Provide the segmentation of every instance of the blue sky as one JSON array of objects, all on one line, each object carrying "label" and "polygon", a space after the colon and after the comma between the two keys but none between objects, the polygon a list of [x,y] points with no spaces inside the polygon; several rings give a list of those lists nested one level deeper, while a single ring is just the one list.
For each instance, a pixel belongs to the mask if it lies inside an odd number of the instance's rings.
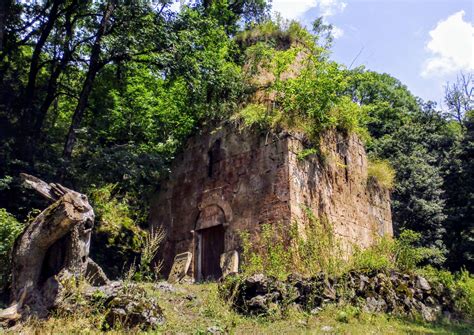
[{"label": "blue sky", "polygon": [[409,88],[412,93],[426,100],[432,100],[442,104],[444,91],[443,87],[447,81],[454,81],[459,72],[474,72],[474,28],[473,21],[474,1],[456,0],[273,0],[273,9],[280,12],[283,17],[290,19],[296,19],[310,26],[312,21],[322,15],[326,21],[334,25],[336,38],[333,47],[332,59],[352,67],[363,65],[372,70],[388,73],[397,78]]}]

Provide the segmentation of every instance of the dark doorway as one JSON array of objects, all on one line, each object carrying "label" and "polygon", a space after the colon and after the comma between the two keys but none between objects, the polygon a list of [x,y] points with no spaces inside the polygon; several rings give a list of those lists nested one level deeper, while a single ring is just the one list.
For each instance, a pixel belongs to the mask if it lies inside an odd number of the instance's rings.
[{"label": "dark doorway", "polygon": [[203,280],[216,280],[220,278],[222,274],[220,266],[220,256],[224,251],[224,229],[223,225],[219,225],[200,230],[200,279]]}]

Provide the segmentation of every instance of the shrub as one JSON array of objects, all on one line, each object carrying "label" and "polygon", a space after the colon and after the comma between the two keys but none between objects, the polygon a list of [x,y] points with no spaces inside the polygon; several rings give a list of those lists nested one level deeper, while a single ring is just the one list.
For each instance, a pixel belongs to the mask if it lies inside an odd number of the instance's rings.
[{"label": "shrub", "polygon": [[258,239],[254,238],[252,239],[249,233],[245,232],[241,234],[242,245],[243,249],[242,258],[243,263],[242,268],[243,272],[248,275],[256,273],[263,273],[284,280],[292,271],[292,262],[291,247],[288,239],[289,235],[288,227],[286,227],[281,224],[262,224],[261,233]]},{"label": "shrub", "polygon": [[165,232],[161,229],[153,230],[148,231],[143,239],[141,250],[140,258],[140,262],[137,271],[134,276],[134,279],[139,280],[154,280],[158,279],[159,274],[161,270],[163,264],[162,260],[155,264],[153,262],[159,248],[161,244],[165,237]]},{"label": "shrub", "polygon": [[267,109],[264,105],[258,104],[249,104],[239,112],[234,115],[231,119],[235,121],[242,122],[243,127],[249,127],[256,126],[262,128],[268,127],[270,122],[269,117],[267,113]]},{"label": "shrub", "polygon": [[421,263],[429,259],[435,259],[435,263],[439,263],[444,261],[444,257],[441,250],[435,248],[419,247],[415,244],[420,241],[421,237],[420,233],[409,230],[403,230],[400,234],[395,243],[395,261],[398,268],[403,271],[409,271],[413,270]]},{"label": "shrub", "polygon": [[117,184],[108,184],[91,192],[91,199],[94,205],[94,209],[98,219],[98,223],[97,232],[106,233],[109,237],[109,243],[113,244],[116,238],[125,230],[129,230],[135,235],[133,241],[135,246],[140,246],[142,232],[139,227],[135,224],[135,221],[132,217],[132,211],[130,207],[126,196],[121,199],[116,195],[114,194]]},{"label": "shrub", "polygon": [[364,250],[356,247],[352,258],[352,262],[351,266],[353,269],[370,272],[375,271],[383,271],[393,267],[394,263],[395,241],[388,237],[381,237],[375,244],[368,248]]},{"label": "shrub", "polygon": [[295,247],[293,250],[293,263],[298,273],[305,275],[314,275],[322,271],[329,274],[337,274],[342,272],[344,260],[342,248],[334,233],[333,225],[326,219],[317,220],[312,211],[306,208],[305,211],[308,218],[308,224],[304,226],[304,230],[298,232],[298,224],[293,225],[293,237]]},{"label": "shrub", "polygon": [[369,179],[375,180],[381,187],[391,190],[394,186],[395,176],[395,171],[388,161],[384,160],[377,159],[375,160],[369,160],[368,165],[368,175]]},{"label": "shrub", "polygon": [[366,127],[365,128],[366,110],[355,103],[348,97],[342,97],[338,103],[331,109],[330,113],[335,119],[337,129],[346,131],[350,133],[355,133],[359,135],[362,139],[367,140],[370,136]]},{"label": "shrub", "polygon": [[322,131],[336,128],[350,132],[355,132],[365,139],[369,137],[366,122],[367,109],[353,102],[351,98],[345,95],[349,86],[350,73],[336,63],[327,60],[327,50],[318,44],[322,36],[318,33],[313,35],[295,21],[284,26],[271,21],[257,26],[253,29],[240,35],[238,39],[241,43],[251,45],[246,49],[245,72],[251,87],[258,92],[258,100],[266,99],[269,104],[265,107],[251,104],[238,113],[244,120],[246,125],[251,124],[258,124],[264,127],[280,127],[305,133],[308,138],[316,142]]},{"label": "shrub", "polygon": [[395,268],[401,271],[414,271],[418,265],[428,259],[436,258],[439,260],[442,256],[441,250],[433,248],[419,247],[417,244],[421,238],[421,234],[410,230],[404,230],[397,239],[385,236],[378,239],[376,243],[364,250],[356,247],[351,262],[350,269],[366,271],[382,271]]},{"label": "shrub", "polygon": [[96,226],[94,240],[91,251],[96,260],[102,267],[108,271],[108,275],[114,277],[120,274],[128,262],[139,257],[146,233],[139,225],[140,218],[136,218],[137,211],[133,210],[127,195],[120,196],[116,191],[117,184],[108,184],[90,191],[90,197],[96,216]]},{"label": "shrub", "polygon": [[313,147],[311,148],[304,149],[297,153],[297,159],[300,161],[305,160],[307,157],[312,156],[319,153],[318,149],[317,149]]},{"label": "shrub", "polygon": [[289,274],[294,272],[304,275],[314,275],[322,271],[331,274],[340,273],[344,262],[341,249],[333,231],[331,224],[326,220],[318,220],[308,211],[310,221],[303,231],[299,231],[297,223],[287,226],[280,224],[264,224],[259,237],[252,238],[248,232],[241,233],[243,251],[242,256],[242,271],[247,275],[258,273],[263,273],[284,280]]},{"label": "shrub", "polygon": [[14,242],[18,235],[23,231],[24,225],[17,221],[15,217],[2,208],[0,208],[0,290],[4,288],[8,283],[10,279],[11,252]]},{"label": "shrub", "polygon": [[437,269],[431,266],[428,266],[416,271],[425,277],[434,285],[440,283],[448,289],[454,301],[456,311],[471,319],[474,319],[474,276],[464,269],[459,272],[454,274],[444,269]]}]

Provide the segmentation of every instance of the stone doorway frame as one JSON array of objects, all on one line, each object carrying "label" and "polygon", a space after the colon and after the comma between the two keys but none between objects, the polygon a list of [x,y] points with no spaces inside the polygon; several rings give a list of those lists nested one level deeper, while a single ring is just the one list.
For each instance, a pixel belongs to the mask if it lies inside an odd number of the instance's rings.
[{"label": "stone doorway frame", "polygon": [[[232,220],[232,211],[228,203],[216,197],[209,197],[208,201],[204,201],[199,204],[199,214],[195,224],[195,228],[193,232],[194,238],[194,249],[193,247],[194,259],[194,279],[197,281],[202,281],[202,235],[201,231],[205,229],[214,227],[222,224],[224,231],[224,253],[227,247],[226,245],[225,236],[231,220]],[[211,223],[202,221],[202,215],[206,210],[212,208],[214,211],[219,210],[223,216]]]},{"label": "stone doorway frame", "polygon": [[[196,239],[195,246],[196,246],[194,251],[195,255],[195,280],[199,282],[203,280],[204,280],[202,273],[202,232],[203,230],[219,226],[220,225],[215,225],[217,226],[214,226],[202,229],[196,231],[195,238]],[[225,240],[225,235],[227,230],[227,226],[223,224],[221,225],[224,231],[224,242],[223,240],[224,246],[223,251],[224,253],[226,249]]]}]

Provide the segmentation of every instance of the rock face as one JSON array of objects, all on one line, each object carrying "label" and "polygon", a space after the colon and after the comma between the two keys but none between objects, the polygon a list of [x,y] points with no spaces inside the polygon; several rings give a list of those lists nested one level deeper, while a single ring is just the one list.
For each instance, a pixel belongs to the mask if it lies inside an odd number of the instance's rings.
[{"label": "rock face", "polygon": [[316,217],[325,218],[334,225],[334,230],[349,251],[352,243],[367,248],[373,241],[375,235],[392,234],[389,192],[367,180],[367,157],[362,143],[356,136],[330,132],[321,138],[320,154],[301,158],[304,147],[304,139],[287,133],[261,133],[254,131],[240,131],[232,126],[225,126],[216,130],[191,138],[183,153],[175,159],[169,179],[161,188],[151,206],[151,226],[164,228],[167,237],[160,255],[164,258],[164,275],[169,273],[175,255],[184,252],[192,252],[193,260],[188,274],[198,280],[220,277],[219,269],[220,255],[231,250],[240,250],[239,232],[247,231],[257,240],[262,223],[291,224],[296,221],[303,227],[309,219],[304,208],[310,209]]},{"label": "rock face", "polygon": [[261,274],[257,274],[241,280],[229,281],[222,286],[222,293],[230,299],[235,309],[244,314],[255,315],[266,315],[276,303],[282,309],[293,303],[308,311],[312,311],[326,304],[343,302],[361,306],[365,311],[390,313],[405,315],[421,314],[426,321],[435,321],[442,312],[454,313],[454,302],[449,291],[443,286],[432,288],[425,278],[415,275],[409,275],[393,271],[388,274],[382,273],[367,274],[352,272],[338,278],[328,277],[323,274],[310,278],[291,276],[283,282]]}]

